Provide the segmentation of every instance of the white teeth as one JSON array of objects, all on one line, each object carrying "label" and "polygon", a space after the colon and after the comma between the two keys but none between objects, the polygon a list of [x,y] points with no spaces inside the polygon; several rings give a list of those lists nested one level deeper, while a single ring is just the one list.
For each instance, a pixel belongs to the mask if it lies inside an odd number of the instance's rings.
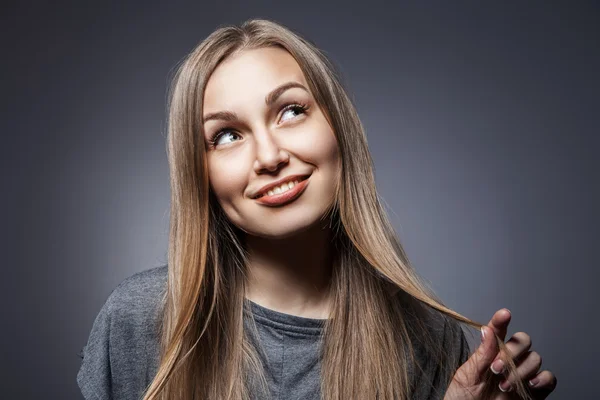
[{"label": "white teeth", "polygon": [[282,184],[281,185],[270,190],[267,193],[268,196],[271,196],[275,194],[280,194],[285,192],[291,189],[296,185],[298,184],[298,180],[297,180]]}]

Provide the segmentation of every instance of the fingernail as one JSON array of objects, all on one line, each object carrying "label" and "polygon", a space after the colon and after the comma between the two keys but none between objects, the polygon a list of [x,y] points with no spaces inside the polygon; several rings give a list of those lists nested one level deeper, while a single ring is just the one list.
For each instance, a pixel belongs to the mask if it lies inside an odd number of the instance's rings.
[{"label": "fingernail", "polygon": [[499,384],[499,389],[503,392],[508,392],[512,390],[512,387],[508,381],[504,381]]},{"label": "fingernail", "polygon": [[534,378],[530,380],[529,379],[529,384],[532,388],[533,387],[539,383],[539,379],[538,378]]},{"label": "fingernail", "polygon": [[485,332],[484,327],[481,327],[481,341],[483,342],[485,339]]},{"label": "fingernail", "polygon": [[497,375],[503,372],[504,368],[504,362],[500,359],[498,360],[496,360],[490,367],[493,373]]}]

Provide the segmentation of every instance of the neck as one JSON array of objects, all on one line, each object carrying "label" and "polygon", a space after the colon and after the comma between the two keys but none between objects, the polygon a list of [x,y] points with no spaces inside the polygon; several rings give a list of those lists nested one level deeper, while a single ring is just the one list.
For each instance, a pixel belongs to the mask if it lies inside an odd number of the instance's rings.
[{"label": "neck", "polygon": [[249,257],[248,269],[249,273],[246,289],[246,298],[260,305],[280,312],[308,318],[327,319],[329,314],[329,291],[332,267],[331,228],[321,228],[318,224],[297,235],[283,239],[271,239],[247,235],[246,242]]}]

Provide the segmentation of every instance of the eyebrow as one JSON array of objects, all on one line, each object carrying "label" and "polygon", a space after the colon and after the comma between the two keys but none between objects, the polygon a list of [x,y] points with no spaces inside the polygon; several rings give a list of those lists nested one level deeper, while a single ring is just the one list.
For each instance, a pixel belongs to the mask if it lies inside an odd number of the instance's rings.
[{"label": "eyebrow", "polygon": [[[298,88],[302,89],[308,93],[308,91],[305,86],[297,82],[291,81],[283,84],[279,86],[266,95],[265,99],[265,103],[268,107],[272,105],[284,92],[292,88]],[[210,113],[203,117],[203,124],[210,120],[222,120],[232,122],[238,119],[237,115],[233,112],[225,111],[220,111],[218,112]]]}]

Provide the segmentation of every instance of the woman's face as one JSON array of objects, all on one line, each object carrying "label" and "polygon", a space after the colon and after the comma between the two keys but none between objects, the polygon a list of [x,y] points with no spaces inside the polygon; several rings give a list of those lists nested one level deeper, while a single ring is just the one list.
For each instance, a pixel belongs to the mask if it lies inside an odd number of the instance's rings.
[{"label": "woman's face", "polygon": [[[211,188],[230,221],[244,231],[252,235],[271,238],[285,238],[301,232],[318,223],[332,202],[340,166],[337,142],[332,130],[309,90],[303,73],[295,60],[286,50],[270,47],[243,51],[226,59],[217,67],[208,80],[203,99],[204,137],[207,149],[209,179]],[[278,186],[257,199],[264,187],[282,181],[293,185]]]}]

